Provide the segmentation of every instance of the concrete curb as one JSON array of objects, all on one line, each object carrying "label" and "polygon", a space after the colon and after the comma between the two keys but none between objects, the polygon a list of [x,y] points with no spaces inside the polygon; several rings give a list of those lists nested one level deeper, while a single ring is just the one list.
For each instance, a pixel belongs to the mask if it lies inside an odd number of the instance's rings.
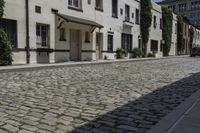
[{"label": "concrete curb", "polygon": [[164,59],[181,58],[188,57],[188,55],[183,55],[185,56],[174,56],[158,58],[145,58],[129,59],[112,60],[95,61],[91,62],[93,61],[87,62],[71,62],[50,64],[36,64],[24,65],[14,66],[10,66],[0,67],[0,73],[13,72],[23,71],[27,71],[40,69],[44,69],[59,68],[66,67],[81,66],[90,65],[107,64],[117,63],[130,62],[138,62],[142,61],[159,60]]},{"label": "concrete curb", "polygon": [[183,116],[187,115],[188,110],[190,110],[193,106],[196,101],[199,100],[200,96],[200,90],[199,90],[187,99],[173,111],[168,115],[165,117],[157,124],[146,133],[169,133],[174,130],[173,129],[180,121]]}]

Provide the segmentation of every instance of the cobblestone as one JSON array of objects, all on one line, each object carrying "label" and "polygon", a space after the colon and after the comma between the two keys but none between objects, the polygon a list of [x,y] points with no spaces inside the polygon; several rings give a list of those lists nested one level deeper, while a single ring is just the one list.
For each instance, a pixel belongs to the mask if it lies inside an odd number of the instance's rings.
[{"label": "cobblestone", "polygon": [[114,132],[118,133],[131,132],[135,132],[142,133],[148,130],[173,110],[187,98],[200,89],[200,58],[191,58],[177,58],[158,60],[135,62],[129,62],[105,64],[80,66],[74,67],[67,67],[27,71],[21,72],[14,72],[0,73],[0,132],[11,133],[51,133],[55,132],[59,133],[74,132],[80,133],[95,132]]}]

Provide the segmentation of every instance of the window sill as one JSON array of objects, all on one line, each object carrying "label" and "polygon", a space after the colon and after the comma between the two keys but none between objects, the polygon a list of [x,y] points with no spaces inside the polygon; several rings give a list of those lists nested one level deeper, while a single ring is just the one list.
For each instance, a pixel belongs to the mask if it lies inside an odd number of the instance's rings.
[{"label": "window sill", "polygon": [[85,43],[90,43],[90,41],[85,41]]},{"label": "window sill", "polygon": [[64,42],[68,41],[65,39],[59,39],[59,41]]},{"label": "window sill", "polygon": [[95,10],[103,12],[104,10],[100,8],[95,7]]},{"label": "window sill", "polygon": [[111,15],[113,16],[111,17],[118,19],[118,16]]},{"label": "window sill", "polygon": [[77,11],[82,12],[84,11],[82,9],[70,6],[68,6],[68,10],[69,9]]}]

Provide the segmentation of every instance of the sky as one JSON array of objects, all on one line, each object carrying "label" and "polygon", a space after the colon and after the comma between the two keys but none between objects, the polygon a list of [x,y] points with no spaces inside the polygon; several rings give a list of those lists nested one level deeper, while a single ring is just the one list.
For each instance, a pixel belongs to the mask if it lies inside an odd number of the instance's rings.
[{"label": "sky", "polygon": [[163,0],[161,0],[152,0],[155,2],[159,2]]}]

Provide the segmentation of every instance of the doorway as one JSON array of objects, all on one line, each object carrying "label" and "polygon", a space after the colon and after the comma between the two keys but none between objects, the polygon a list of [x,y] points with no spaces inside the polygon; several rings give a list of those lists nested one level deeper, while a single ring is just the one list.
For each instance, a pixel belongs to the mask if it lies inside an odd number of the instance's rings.
[{"label": "doorway", "polygon": [[75,30],[71,29],[70,32],[70,60],[73,61],[80,61],[81,57],[81,41],[80,30]]},{"label": "doorway", "polygon": [[103,38],[103,34],[101,33],[96,33],[96,60],[102,59],[102,52]]}]

